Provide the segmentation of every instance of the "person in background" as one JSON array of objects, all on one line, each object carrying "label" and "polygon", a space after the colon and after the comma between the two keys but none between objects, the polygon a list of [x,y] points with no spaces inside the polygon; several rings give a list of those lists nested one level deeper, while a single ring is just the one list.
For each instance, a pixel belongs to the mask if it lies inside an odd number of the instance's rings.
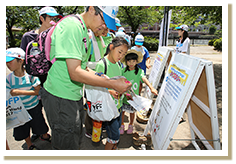
[{"label": "person in background", "polygon": [[182,25],[178,27],[175,28],[178,30],[178,35],[180,36],[179,41],[178,39],[176,43],[176,47],[175,49],[176,53],[185,53],[189,55],[190,55],[190,40],[188,36],[188,26],[186,25]]},{"label": "person in background", "polygon": [[[43,7],[40,11],[39,9],[39,22],[41,26],[38,29],[27,32],[24,34],[21,40],[21,43],[20,48],[22,48],[25,52],[27,47],[28,43],[36,39],[42,31],[44,31],[51,27],[52,25],[53,24],[49,23],[57,18],[62,18],[62,16],[56,12],[56,10],[52,7],[47,7]],[[47,75],[40,75],[39,78],[41,83],[41,87],[43,87],[43,85],[46,80]],[[36,140],[39,136],[40,135],[33,134],[31,138],[32,141]],[[41,101],[40,102],[41,104]]]},{"label": "person in background", "polygon": [[116,30],[114,30],[110,29],[110,32],[115,35],[118,30],[122,25],[120,24],[120,20],[117,18],[115,18],[116,28]]},{"label": "person in background", "polygon": [[84,84],[114,89],[117,92],[122,93],[130,89],[132,84],[125,84],[126,79],[122,78],[115,80],[106,79],[95,75],[95,72],[87,67],[88,57],[91,53],[87,50],[87,46],[89,40],[88,29],[91,29],[93,33],[96,33],[107,28],[115,30],[116,29],[115,22],[115,18],[118,12],[118,6],[87,6],[86,11],[77,16],[79,18],[71,17],[67,17],[56,26],[51,36],[51,44],[50,59],[56,59],[49,71],[48,76],[44,84],[44,87],[39,91],[52,133],[52,148],[56,150],[75,150],[80,149],[80,145],[82,140],[83,125],[85,114],[84,116],[83,95],[83,88]]},{"label": "person in background", "polygon": [[6,50],[6,65],[12,72],[7,76],[6,81],[6,89],[9,89],[12,96],[19,96],[25,108],[28,112],[32,118],[32,120],[28,122],[21,126],[14,128],[13,135],[16,141],[20,141],[24,139],[25,140],[29,150],[37,150],[38,148],[32,144],[30,137],[30,129],[31,127],[34,134],[40,135],[40,139],[51,142],[51,136],[47,133],[49,129],[46,123],[42,113],[42,106],[38,99],[38,95],[40,88],[40,81],[38,77],[32,76],[26,73],[24,67],[25,52],[20,48],[10,48]]},{"label": "person in background", "polygon": [[[146,48],[146,47],[143,46],[144,40],[143,34],[142,36],[139,32],[137,36],[136,34],[135,41],[135,46],[134,46],[130,49],[133,49],[142,53],[143,57],[143,58],[142,62],[138,64],[139,67],[144,70],[144,74],[146,75],[146,67],[147,69],[151,68],[150,61],[151,63],[149,52]],[[142,83],[140,83],[140,87],[139,94],[140,96],[142,88]]]}]

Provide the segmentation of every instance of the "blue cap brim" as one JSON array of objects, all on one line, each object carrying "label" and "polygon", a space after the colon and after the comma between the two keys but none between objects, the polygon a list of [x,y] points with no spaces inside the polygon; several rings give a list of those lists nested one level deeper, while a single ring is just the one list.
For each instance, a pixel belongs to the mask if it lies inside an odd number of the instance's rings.
[{"label": "blue cap brim", "polygon": [[121,27],[121,24],[120,23],[116,23],[116,26]]},{"label": "blue cap brim", "polygon": [[104,12],[103,11],[103,16],[106,26],[110,29],[116,31],[116,24],[115,19],[114,19],[109,16]]},{"label": "blue cap brim", "polygon": [[182,29],[180,27],[176,27],[175,29]]},{"label": "blue cap brim", "polygon": [[135,41],[135,45],[139,45],[142,46],[143,44],[143,42],[139,42]]},{"label": "blue cap brim", "polygon": [[53,13],[45,13],[48,15],[54,17],[62,18],[63,16],[59,14]]},{"label": "blue cap brim", "polygon": [[6,62],[9,62],[15,59],[15,57],[12,57],[6,56]]}]

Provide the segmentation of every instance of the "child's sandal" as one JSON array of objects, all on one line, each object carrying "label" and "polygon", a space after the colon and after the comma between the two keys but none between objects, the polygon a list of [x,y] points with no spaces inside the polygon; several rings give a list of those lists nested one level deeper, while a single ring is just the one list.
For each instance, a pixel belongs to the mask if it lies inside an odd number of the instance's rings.
[{"label": "child's sandal", "polygon": [[43,141],[47,141],[51,143],[51,137],[48,133],[47,136],[48,134],[48,138],[44,139],[46,138],[43,138],[42,134],[40,137],[40,139]]}]

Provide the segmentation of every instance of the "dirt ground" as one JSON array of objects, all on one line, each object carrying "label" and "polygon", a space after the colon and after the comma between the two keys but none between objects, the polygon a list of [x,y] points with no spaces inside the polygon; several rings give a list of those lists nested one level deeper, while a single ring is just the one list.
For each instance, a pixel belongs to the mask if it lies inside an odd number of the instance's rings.
[{"label": "dirt ground", "polygon": [[[214,50],[213,51],[213,47],[205,46],[191,46],[190,55],[196,56],[202,58],[212,61],[214,65],[215,86],[216,90],[217,104],[218,115],[220,139],[222,145],[222,53]],[[135,146],[133,143],[132,135],[125,134],[128,127],[129,121],[129,114],[126,113],[124,123],[125,121],[125,133],[120,136],[119,150],[140,150],[140,146]],[[102,132],[103,138],[98,146],[92,144],[91,140],[84,136],[81,147],[82,150],[104,150],[104,145],[106,141],[106,132]],[[186,122],[180,123],[173,137],[174,138],[184,138],[189,139],[191,138],[189,125],[188,122],[187,115],[185,112]],[[15,141],[12,134],[12,129],[6,131],[6,136],[10,149],[17,150],[24,150],[28,147],[24,141]],[[171,141],[168,150],[196,150],[190,141]],[[33,143],[38,147],[43,150],[50,150],[51,148],[50,143],[38,139]],[[134,132],[143,133],[146,127],[146,124],[139,123],[135,118],[134,125]],[[151,60],[151,65],[154,61],[156,52],[150,52]],[[154,146],[147,146],[146,149],[148,150],[152,150]],[[206,149],[200,142],[199,144],[201,149]],[[147,75],[151,73],[151,69],[147,71]],[[6,75],[10,71],[6,69]],[[169,47],[174,48],[173,45]],[[143,88],[142,94],[144,90]],[[51,131],[48,132],[51,133]]]}]

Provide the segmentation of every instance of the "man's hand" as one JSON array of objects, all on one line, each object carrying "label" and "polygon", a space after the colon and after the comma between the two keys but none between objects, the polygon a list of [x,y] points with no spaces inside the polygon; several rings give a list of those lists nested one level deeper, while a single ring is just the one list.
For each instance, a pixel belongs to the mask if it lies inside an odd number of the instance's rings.
[{"label": "man's hand", "polygon": [[127,79],[123,78],[122,78],[115,80],[111,80],[112,83],[114,87],[113,86],[114,90],[115,90],[121,94],[122,94],[126,91],[130,89],[132,85],[132,83],[126,83]]}]

